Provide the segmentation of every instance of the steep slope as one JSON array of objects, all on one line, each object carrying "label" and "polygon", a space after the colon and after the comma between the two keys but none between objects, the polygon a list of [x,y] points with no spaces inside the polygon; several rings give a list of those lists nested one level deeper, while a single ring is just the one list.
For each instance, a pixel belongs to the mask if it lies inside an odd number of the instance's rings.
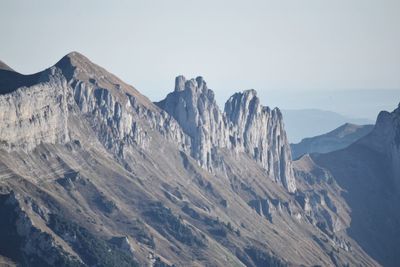
[{"label": "steep slope", "polygon": [[[277,177],[277,168],[289,168],[291,162],[280,113],[262,107],[252,91],[236,94],[228,102],[224,114],[214,105],[212,91],[206,90],[204,80],[190,81],[194,86],[188,89],[187,95],[179,89],[175,90],[189,111],[193,111],[196,116],[174,117],[150,101],[135,89],[74,51],[54,66],[35,75],[41,78],[31,85],[31,79],[19,88],[5,88],[9,91],[1,96],[1,108],[8,115],[1,118],[0,131],[0,212],[0,255],[24,266],[123,266],[173,264],[180,266],[243,266],[340,265],[361,263],[366,266],[377,266],[349,236],[318,226],[320,213],[310,213],[303,200],[307,194],[294,189],[282,180],[290,174],[281,169]],[[209,162],[212,169],[203,166],[193,151],[209,151],[208,143],[218,156]],[[226,146],[214,138],[222,137],[216,122],[221,122],[227,134]],[[272,153],[268,160],[273,174],[263,162],[265,153]],[[10,84],[24,83],[15,81],[9,76]],[[193,92],[198,95],[189,98]]]},{"label": "steep slope", "polygon": [[351,224],[348,232],[364,249],[368,253],[384,266],[396,266],[400,260],[399,240],[400,236],[399,228],[400,218],[399,205],[400,197],[399,184],[400,174],[399,170],[400,156],[400,109],[398,108],[391,113],[383,111],[379,115],[375,126],[372,132],[346,149],[319,155],[312,155],[317,164],[330,171],[338,183],[345,191],[344,197],[351,209]]},{"label": "steep slope", "polygon": [[370,133],[374,126],[372,125],[358,125],[347,123],[325,134],[313,137],[302,139],[301,143],[294,144],[290,144],[293,158],[297,158],[302,155],[308,153],[325,153],[345,148],[354,142]]},{"label": "steep slope", "polygon": [[216,148],[221,147],[227,147],[228,143],[228,136],[226,120],[216,104],[213,91],[207,88],[206,82],[200,77],[189,80],[182,76],[177,76],[175,82],[175,90],[166,97],[166,99],[156,104],[176,119],[184,131],[192,139],[192,146],[191,155],[198,161],[201,166],[209,170],[213,169],[216,156]]}]

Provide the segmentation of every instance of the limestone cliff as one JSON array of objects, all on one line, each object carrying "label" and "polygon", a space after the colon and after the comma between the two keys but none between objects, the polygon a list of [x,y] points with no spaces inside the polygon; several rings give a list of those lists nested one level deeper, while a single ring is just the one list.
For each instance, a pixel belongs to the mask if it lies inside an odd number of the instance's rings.
[{"label": "limestone cliff", "polygon": [[282,184],[290,192],[294,192],[296,188],[289,145],[285,131],[281,111],[277,108],[272,110],[268,107],[262,106],[255,90],[248,90],[241,93],[236,93],[225,103],[225,113],[230,123],[230,140],[234,149],[245,152],[262,165],[266,170],[269,176],[273,177],[277,182]]},{"label": "limestone cliff", "polygon": [[227,123],[222,113],[218,107],[215,100],[213,91],[207,88],[206,83],[201,76],[195,79],[187,80],[182,76],[178,76],[176,79],[174,92],[167,95],[166,99],[156,104],[172,116],[173,116],[188,136],[190,136],[192,143],[191,154],[199,163],[203,167],[209,170],[213,170],[213,157],[216,153],[215,149],[219,147],[226,147],[228,143]]},{"label": "limestone cliff", "polygon": [[32,86],[28,87],[22,87],[15,91],[9,94],[0,95],[0,122],[0,147],[8,151],[16,149],[30,150],[41,143],[63,143],[69,140],[68,129],[67,125],[68,111],[67,105],[69,101],[67,83],[65,79],[57,68],[54,67],[43,72],[43,80]]},{"label": "limestone cliff", "polygon": [[224,113],[220,110],[215,100],[213,91],[207,88],[206,83],[201,76],[187,81],[184,76],[177,76],[175,84],[175,90],[157,105],[176,119],[186,134],[190,136],[192,142],[191,153],[201,166],[209,170],[213,169],[218,148],[227,148],[237,153],[245,153],[258,162],[266,171],[269,176],[282,185],[290,192],[294,192],[296,188],[291,160],[291,156],[281,114],[278,108],[271,110],[267,107],[262,106],[255,90],[248,90],[242,93],[236,93],[226,102]]}]

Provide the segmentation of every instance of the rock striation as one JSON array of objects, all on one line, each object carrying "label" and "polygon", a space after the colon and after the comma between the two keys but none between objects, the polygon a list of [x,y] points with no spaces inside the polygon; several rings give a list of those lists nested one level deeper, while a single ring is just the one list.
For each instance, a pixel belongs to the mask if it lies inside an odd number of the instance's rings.
[{"label": "rock striation", "polygon": [[179,124],[183,130],[191,139],[191,154],[198,162],[202,167],[212,171],[213,167],[213,159],[216,154],[216,148],[228,147],[228,140],[229,134],[227,130],[227,122],[225,117],[220,110],[215,100],[213,91],[207,88],[206,82],[200,77],[188,80],[182,76],[177,76],[175,83],[175,90],[166,97],[162,102],[155,103],[173,117]]},{"label": "rock striation", "polygon": [[241,152],[245,152],[258,162],[266,171],[269,176],[275,179],[276,182],[280,183],[290,192],[295,192],[296,186],[293,171],[291,153],[284,126],[282,115],[278,107],[272,110],[268,107],[262,106],[255,90],[247,90],[242,93],[236,93],[225,103],[225,113],[230,125],[230,133],[229,138],[232,145],[235,150]]},{"label": "rock striation", "polygon": [[32,149],[41,143],[64,143],[68,141],[69,137],[67,124],[69,111],[68,110],[68,103],[70,100],[68,87],[65,79],[57,68],[53,67],[44,72],[43,75],[46,79],[30,87],[22,87],[9,94],[0,95],[0,121],[2,122],[0,126],[0,148],[10,151],[17,149],[28,151]]},{"label": "rock striation", "polygon": [[175,81],[175,90],[164,99],[156,104],[177,120],[184,132],[191,138],[191,154],[202,167],[213,171],[219,149],[226,148],[236,153],[245,153],[258,162],[266,171],[269,176],[282,185],[290,192],[295,192],[296,186],[293,171],[289,146],[284,127],[282,116],[278,108],[272,109],[262,106],[255,90],[249,90],[235,94],[226,102],[224,112],[220,110],[215,100],[213,91],[208,88],[202,77],[188,80],[182,76],[178,76]]},{"label": "rock striation", "polygon": [[381,111],[377,118],[376,124],[372,132],[367,136],[359,141],[359,144],[366,146],[372,149],[378,153],[383,155],[390,167],[390,173],[393,178],[393,183],[396,184],[397,190],[400,190],[400,121],[400,102],[399,105],[393,112]]}]

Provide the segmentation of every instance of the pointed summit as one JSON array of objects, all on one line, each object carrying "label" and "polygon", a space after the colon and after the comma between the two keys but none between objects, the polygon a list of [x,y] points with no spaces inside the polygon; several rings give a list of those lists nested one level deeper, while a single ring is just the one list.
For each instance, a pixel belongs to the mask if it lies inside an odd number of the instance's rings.
[{"label": "pointed summit", "polygon": [[144,96],[132,86],[126,83],[113,74],[107,71],[107,70],[91,61],[91,60],[79,52],[73,51],[66,55],[55,64],[55,67],[59,68],[69,83],[81,83],[90,84],[97,88],[103,88],[108,90],[121,98],[125,97],[125,93],[135,97],[140,103],[149,108],[153,109],[155,107],[148,98]]},{"label": "pointed summit", "polygon": [[74,51],[66,55],[58,61],[55,65],[56,67],[60,68],[63,72],[67,79],[71,79],[77,72],[81,73],[80,78],[90,78],[87,76],[94,76],[97,74],[104,74],[106,70],[92,62],[85,56],[78,52]]},{"label": "pointed summit", "polygon": [[55,65],[61,69],[72,68],[77,68],[85,70],[93,70],[97,68],[102,68],[94,63],[89,59],[79,52],[74,51],[69,53],[59,60]]}]

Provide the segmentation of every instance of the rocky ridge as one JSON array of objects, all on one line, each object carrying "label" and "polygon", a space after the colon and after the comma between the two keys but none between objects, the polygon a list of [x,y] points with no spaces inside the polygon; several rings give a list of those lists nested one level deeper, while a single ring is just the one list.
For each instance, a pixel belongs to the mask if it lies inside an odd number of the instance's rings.
[{"label": "rocky ridge", "polygon": [[272,110],[261,105],[255,90],[247,90],[241,93],[236,93],[226,101],[224,112],[219,109],[212,90],[208,88],[206,83],[202,77],[188,80],[182,76],[177,76],[175,83],[175,91],[156,104],[177,120],[184,131],[192,139],[191,154],[201,166],[211,171],[218,166],[218,149],[226,148],[236,153],[245,153],[258,162],[272,179],[281,184],[290,192],[294,192],[296,187],[291,160],[291,156],[281,113],[277,108]]}]

